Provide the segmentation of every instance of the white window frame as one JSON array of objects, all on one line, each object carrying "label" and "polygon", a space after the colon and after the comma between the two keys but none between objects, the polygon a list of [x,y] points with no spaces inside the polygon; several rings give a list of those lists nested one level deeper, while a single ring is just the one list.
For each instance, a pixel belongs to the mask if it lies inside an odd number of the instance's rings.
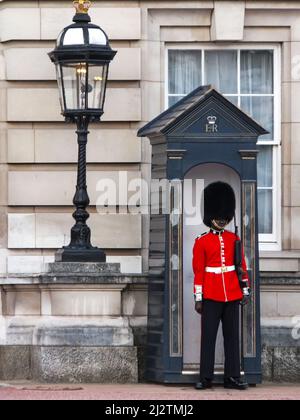
[{"label": "white window frame", "polygon": [[[269,145],[273,146],[273,234],[259,234],[259,249],[262,251],[281,251],[281,48],[280,44],[268,43],[262,43],[258,44],[254,43],[237,43],[233,44],[229,43],[216,43],[212,44],[204,43],[198,43],[188,44],[176,43],[165,46],[165,109],[168,109],[169,97],[168,89],[169,87],[168,57],[170,49],[181,50],[202,50],[202,85],[205,80],[204,53],[205,50],[223,50],[227,49],[232,50],[273,50],[274,56],[274,137],[273,141],[258,141],[257,145]],[[239,105],[241,96],[252,96],[240,93],[240,54],[238,54],[238,85]],[[252,95],[254,96],[269,96],[263,95]]]}]

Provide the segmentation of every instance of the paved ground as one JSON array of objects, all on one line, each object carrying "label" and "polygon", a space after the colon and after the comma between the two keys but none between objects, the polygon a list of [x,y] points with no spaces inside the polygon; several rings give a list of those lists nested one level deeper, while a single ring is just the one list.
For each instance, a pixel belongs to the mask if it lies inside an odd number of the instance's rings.
[{"label": "paved ground", "polygon": [[190,386],[168,386],[149,384],[126,385],[42,385],[29,382],[11,382],[13,383],[0,384],[0,400],[106,400],[110,401],[127,400],[133,401],[144,400],[150,401],[161,400],[182,400],[186,401],[193,400],[294,400],[300,400],[300,385],[279,385],[267,384],[250,389],[244,392],[234,391],[228,391],[218,386],[213,390],[202,392],[196,391]]}]

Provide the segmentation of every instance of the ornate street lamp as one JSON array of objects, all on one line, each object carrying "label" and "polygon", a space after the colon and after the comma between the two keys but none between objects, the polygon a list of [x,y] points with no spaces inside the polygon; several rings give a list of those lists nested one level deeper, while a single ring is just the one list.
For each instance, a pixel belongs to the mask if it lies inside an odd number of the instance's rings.
[{"label": "ornate street lamp", "polygon": [[87,190],[86,173],[86,150],[89,131],[88,127],[90,122],[99,122],[103,113],[109,65],[117,52],[111,49],[107,35],[100,27],[92,24],[88,11],[91,5],[91,1],[81,0],[73,1],[76,10],[76,14],[73,19],[74,24],[65,28],[58,37],[56,47],[49,55],[56,68],[62,114],[67,122],[77,123],[77,130],[79,150],[77,187],[73,202],[76,208],[73,216],[76,222],[71,231],[71,240],[70,245],[58,251],[55,260],[66,262],[106,262],[106,256],[104,251],[91,245],[91,232],[86,222],[89,217],[87,209],[90,203]]}]

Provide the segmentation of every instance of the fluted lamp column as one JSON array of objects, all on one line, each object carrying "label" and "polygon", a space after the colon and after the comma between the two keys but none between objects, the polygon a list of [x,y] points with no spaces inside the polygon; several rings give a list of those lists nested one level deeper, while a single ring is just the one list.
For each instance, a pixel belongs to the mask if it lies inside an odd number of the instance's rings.
[{"label": "fluted lamp column", "polygon": [[70,262],[106,262],[106,256],[103,250],[91,245],[91,231],[87,223],[89,216],[87,209],[90,203],[87,187],[87,178],[86,155],[90,122],[99,122],[104,111],[104,106],[109,66],[116,53],[111,49],[107,35],[100,27],[91,23],[91,19],[88,13],[91,5],[91,1],[81,0],[73,1],[76,13],[73,19],[73,24],[63,29],[58,37],[56,47],[49,55],[50,59],[56,65],[57,80],[59,89],[62,114],[67,122],[75,123],[77,127],[78,145],[78,170],[76,191],[73,202],[76,209],[73,215],[76,223],[71,230],[71,243],[57,252],[55,261]]}]

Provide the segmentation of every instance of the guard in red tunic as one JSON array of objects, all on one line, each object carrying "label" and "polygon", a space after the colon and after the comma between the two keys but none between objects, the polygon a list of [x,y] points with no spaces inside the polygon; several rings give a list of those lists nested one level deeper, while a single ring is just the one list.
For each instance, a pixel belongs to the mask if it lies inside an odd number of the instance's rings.
[{"label": "guard in red tunic", "polygon": [[247,384],[242,382],[241,377],[239,334],[240,304],[247,304],[250,298],[250,290],[246,264],[243,252],[241,252],[241,259],[240,266],[236,267],[236,244],[240,243],[240,238],[234,233],[224,229],[231,222],[235,214],[235,195],[230,185],[222,182],[215,182],[204,189],[204,222],[211,230],[196,239],[193,252],[195,310],[202,316],[201,366],[200,371],[200,382],[196,384],[196,389],[201,390],[211,388],[214,374],[215,351],[217,334],[220,323],[222,320],[225,354],[224,388],[244,390],[248,388]]}]

